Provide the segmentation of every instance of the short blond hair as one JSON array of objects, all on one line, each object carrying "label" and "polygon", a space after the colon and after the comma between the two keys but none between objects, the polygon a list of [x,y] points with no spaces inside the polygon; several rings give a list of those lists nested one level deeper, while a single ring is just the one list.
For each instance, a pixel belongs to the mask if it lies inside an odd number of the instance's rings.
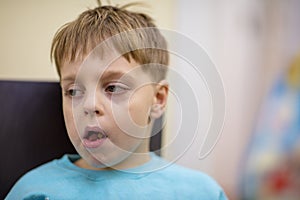
[{"label": "short blond hair", "polygon": [[[126,5],[120,8],[112,6],[100,6],[93,9],[85,10],[77,19],[62,26],[57,32],[54,37],[51,48],[51,60],[54,60],[59,76],[61,76],[60,69],[64,63],[68,63],[76,61],[78,59],[82,59],[99,44],[105,40],[115,35],[137,29],[149,28],[150,31],[140,32],[135,36],[140,37],[138,41],[146,43],[150,43],[159,48],[154,48],[136,49],[131,40],[128,40],[128,37],[120,37],[121,39],[116,48],[118,49],[129,46],[132,50],[128,51],[122,56],[126,58],[129,63],[131,58],[140,64],[158,64],[158,70],[152,70],[157,81],[164,79],[167,72],[167,66],[169,63],[169,54],[167,50],[167,42],[160,32],[154,24],[152,18],[145,14],[129,11],[125,9]],[[147,44],[143,46],[150,46]],[[144,65],[148,67],[149,65]]]}]

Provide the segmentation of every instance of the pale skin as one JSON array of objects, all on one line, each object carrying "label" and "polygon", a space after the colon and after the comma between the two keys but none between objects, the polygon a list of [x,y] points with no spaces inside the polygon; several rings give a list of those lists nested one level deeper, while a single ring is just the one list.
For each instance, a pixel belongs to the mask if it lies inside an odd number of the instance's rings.
[{"label": "pale skin", "polygon": [[[153,123],[153,119],[158,118],[163,114],[166,104],[168,95],[168,84],[164,79],[158,83],[154,82],[150,74],[143,71],[138,63],[136,63],[132,58],[130,63],[123,57],[119,57],[107,66],[101,66],[102,59],[95,57],[90,57],[83,65],[80,61],[69,63],[64,63],[61,69],[61,85],[63,93],[63,109],[66,126],[69,137],[75,148],[82,158],[75,162],[76,165],[82,168],[97,170],[118,169],[124,169],[133,168],[148,162],[150,158],[149,153],[149,138]],[[99,145],[92,148],[87,148],[83,142],[86,128],[88,127],[96,127],[105,133],[106,138],[99,140]]]}]

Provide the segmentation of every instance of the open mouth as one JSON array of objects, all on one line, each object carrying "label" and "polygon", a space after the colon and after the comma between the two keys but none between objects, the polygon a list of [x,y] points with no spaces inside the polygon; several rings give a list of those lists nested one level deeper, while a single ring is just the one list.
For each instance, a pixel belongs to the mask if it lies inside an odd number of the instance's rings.
[{"label": "open mouth", "polygon": [[107,137],[105,133],[96,131],[87,131],[87,135],[83,138],[88,140],[91,141],[95,141],[99,139],[102,139]]},{"label": "open mouth", "polygon": [[96,148],[100,146],[104,142],[107,137],[106,133],[101,129],[97,127],[88,127],[85,129],[85,133],[83,139],[83,145],[87,148]]}]

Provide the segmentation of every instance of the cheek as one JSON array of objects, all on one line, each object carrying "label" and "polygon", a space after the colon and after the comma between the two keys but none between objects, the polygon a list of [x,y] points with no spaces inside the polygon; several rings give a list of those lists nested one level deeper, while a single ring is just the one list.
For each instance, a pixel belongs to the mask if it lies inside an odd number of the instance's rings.
[{"label": "cheek", "polygon": [[151,99],[150,95],[145,94],[143,91],[139,91],[135,93],[137,94],[132,95],[128,104],[129,104],[128,107],[129,113],[131,118],[134,123],[140,126],[144,126],[148,124],[149,122],[149,111],[151,107]]},{"label": "cheek", "polygon": [[65,102],[63,102],[63,111],[65,123],[67,130],[67,132],[71,140],[73,140],[78,135],[76,129],[72,107],[73,106],[69,106],[69,104]]},{"label": "cheek", "polygon": [[144,126],[148,124],[148,120],[149,114],[148,110],[150,110],[143,105],[136,105],[138,104],[133,102],[130,106],[129,104],[129,112],[131,120],[137,125],[140,126]]}]

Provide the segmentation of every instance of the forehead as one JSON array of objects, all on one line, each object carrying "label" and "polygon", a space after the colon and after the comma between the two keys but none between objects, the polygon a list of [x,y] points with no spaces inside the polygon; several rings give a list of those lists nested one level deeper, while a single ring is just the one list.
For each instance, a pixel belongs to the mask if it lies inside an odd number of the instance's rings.
[{"label": "forehead", "polygon": [[135,79],[144,79],[149,75],[145,73],[140,64],[139,64],[132,59],[130,63],[122,56],[115,59],[108,58],[104,59],[99,57],[94,56],[90,56],[89,58],[83,61],[78,61],[64,64],[61,69],[61,82],[80,80],[96,81],[110,78],[120,78],[131,77]]}]

